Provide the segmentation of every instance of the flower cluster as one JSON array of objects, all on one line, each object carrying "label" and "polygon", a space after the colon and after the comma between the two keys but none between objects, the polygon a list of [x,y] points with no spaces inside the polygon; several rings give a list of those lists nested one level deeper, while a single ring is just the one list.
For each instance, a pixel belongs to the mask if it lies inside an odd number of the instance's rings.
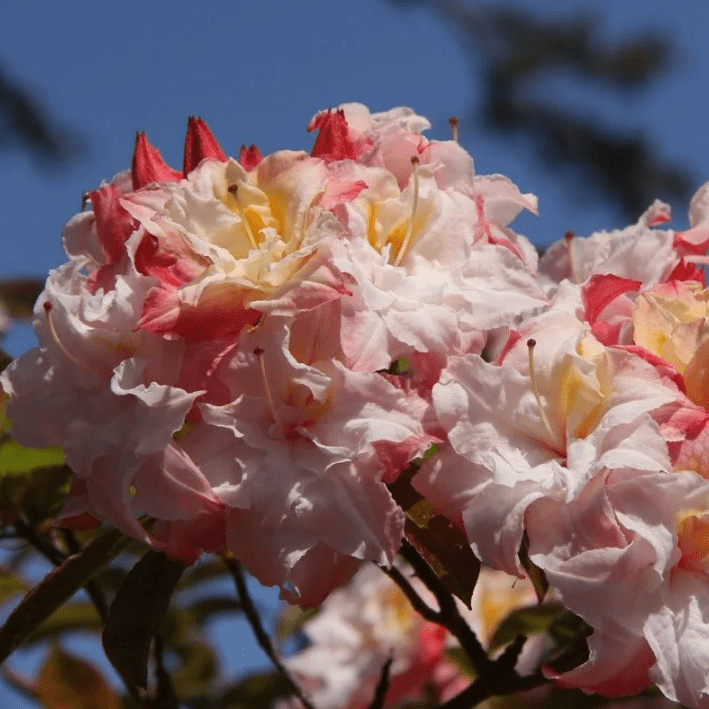
[{"label": "flower cluster", "polygon": [[[202,120],[189,121],[182,171],[169,168],[143,134],[137,136],[132,168],[88,195],[92,208],[70,219],[63,236],[69,262],[51,273],[34,312],[39,346],[13,363],[1,377],[17,439],[29,446],[62,445],[75,476],[60,523],[75,527],[103,520],[189,564],[202,552],[228,548],[265,584],[281,586],[283,597],[307,607],[319,604],[366,560],[391,567],[403,540],[405,515],[388,488],[411,462],[429,453],[413,479],[414,488],[464,532],[475,554],[491,568],[525,577],[518,553],[522,541],[565,605],[591,625],[588,660],[555,681],[608,695],[632,694],[655,682],[669,698],[694,706],[709,705],[709,298],[702,267],[709,242],[709,185],[701,188],[690,204],[690,230],[663,230],[670,208],[656,201],[631,228],[560,240],[539,260],[534,246],[507,226],[523,208],[536,212],[536,200],[500,175],[476,176],[470,156],[454,141],[430,141],[421,134],[430,124],[406,108],[373,114],[357,103],[317,113],[309,128],[318,132],[311,154],[282,150],[265,157],[253,146],[228,159]],[[156,520],[147,532],[139,515]]]}]

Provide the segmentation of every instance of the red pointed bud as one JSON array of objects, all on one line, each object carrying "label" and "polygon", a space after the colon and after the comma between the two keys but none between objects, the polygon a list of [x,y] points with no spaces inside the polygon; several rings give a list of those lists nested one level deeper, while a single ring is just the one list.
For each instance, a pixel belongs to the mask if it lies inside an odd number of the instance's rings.
[{"label": "red pointed bud", "polygon": [[353,138],[350,134],[345,115],[342,109],[333,111],[329,109],[318,113],[308,127],[308,131],[320,129],[311,152],[312,156],[330,160],[355,159],[356,155]]},{"label": "red pointed bud", "polygon": [[131,171],[133,189],[137,190],[152,182],[160,182],[179,181],[182,177],[182,173],[169,167],[163,160],[159,151],[149,143],[144,132],[137,132]]},{"label": "red pointed bud", "polygon": [[262,160],[262,156],[257,146],[253,144],[247,148],[245,145],[242,145],[240,152],[239,159],[240,164],[246,171],[250,171],[259,165]]},{"label": "red pointed bud", "polygon": [[184,152],[184,162],[183,173],[186,177],[204,158],[210,158],[225,162],[227,158],[214,136],[202,118],[189,117]]}]

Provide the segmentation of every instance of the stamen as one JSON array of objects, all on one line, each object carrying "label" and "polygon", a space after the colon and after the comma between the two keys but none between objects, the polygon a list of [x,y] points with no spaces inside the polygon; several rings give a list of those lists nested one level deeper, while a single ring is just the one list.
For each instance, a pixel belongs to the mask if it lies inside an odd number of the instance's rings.
[{"label": "stamen", "polygon": [[570,279],[573,283],[577,282],[576,278],[572,244],[576,235],[571,231],[567,231],[564,236],[567,244],[567,249],[570,267],[570,271],[571,279]]},{"label": "stamen", "polygon": [[274,400],[270,389],[266,372],[264,358],[263,360],[264,349],[259,346],[254,349],[253,353],[257,357],[264,386],[268,406],[274,422],[279,429],[283,430],[283,422],[276,408]]},{"label": "stamen", "polygon": [[402,242],[396,258],[394,262],[394,266],[399,266],[405,254],[412,236],[419,198],[419,159],[416,155],[411,158],[412,169],[413,167],[412,175],[414,186],[414,191],[411,216],[409,222],[405,237]]},{"label": "stamen", "polygon": [[457,143],[459,142],[459,122],[458,117],[454,116],[449,119],[449,123],[451,127],[452,136],[452,140]]},{"label": "stamen", "polygon": [[530,376],[533,391],[538,407],[541,419],[547,431],[554,441],[557,437],[552,428],[543,405],[536,379],[533,357],[533,351],[536,344],[536,340],[530,338],[527,342],[528,350],[528,356]]},{"label": "stamen", "polygon": [[88,203],[90,199],[90,193],[85,191],[82,195],[81,203],[81,207],[80,212],[84,212]]},{"label": "stamen", "polygon": [[236,204],[245,227],[249,239],[253,248],[257,250],[258,246],[257,243],[249,223],[239,199],[238,184],[233,184],[228,187],[227,190],[235,198]]},{"label": "stamen", "polygon": [[100,371],[100,369],[87,364],[76,357],[64,346],[59,336],[53,321],[52,315],[53,305],[50,301],[46,301],[43,305],[47,320],[49,330],[53,340],[64,355],[70,360],[83,369],[90,371]]}]

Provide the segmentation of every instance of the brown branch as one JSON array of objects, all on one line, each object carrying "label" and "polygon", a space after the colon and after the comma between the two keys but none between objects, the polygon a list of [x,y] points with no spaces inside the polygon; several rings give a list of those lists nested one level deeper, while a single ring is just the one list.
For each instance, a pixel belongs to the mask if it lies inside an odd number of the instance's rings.
[{"label": "brown branch", "polygon": [[286,681],[291,691],[306,709],[315,709],[314,705],[305,697],[302,690],[291,676],[278,655],[268,634],[263,627],[261,620],[248,591],[240,562],[229,551],[223,551],[221,556],[229,572],[234,580],[240,603],[257,641],[264,652]]},{"label": "brown branch", "polygon": [[[68,556],[48,541],[43,539],[37,535],[30,525],[26,524],[21,518],[15,521],[14,526],[19,536],[29,543],[55,566],[59,566]],[[95,607],[101,621],[105,625],[108,615],[108,606],[101,588],[92,578],[85,584],[84,588]],[[68,548],[71,554],[77,553],[82,549],[68,530],[64,530]]]}]

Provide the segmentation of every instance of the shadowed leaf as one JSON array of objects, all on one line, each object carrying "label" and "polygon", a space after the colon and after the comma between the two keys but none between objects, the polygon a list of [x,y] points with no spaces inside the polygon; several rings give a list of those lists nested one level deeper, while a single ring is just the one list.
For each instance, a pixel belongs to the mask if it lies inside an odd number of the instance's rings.
[{"label": "shadowed leaf", "polygon": [[185,569],[185,565],[181,562],[172,560],[163,553],[150,550],[139,560],[127,575],[112,604],[103,635],[103,646],[109,660],[132,684],[143,688],[147,687],[147,666],[151,641],[157,630],[167,609],[171,597]]},{"label": "shadowed leaf", "polygon": [[389,489],[394,499],[402,508],[406,514],[405,535],[407,539],[433,570],[447,589],[469,607],[480,569],[480,561],[476,558],[462,532],[449,520],[438,512],[434,505],[422,497],[412,486],[410,480],[416,470],[414,465],[403,472],[395,482],[389,485]]}]

